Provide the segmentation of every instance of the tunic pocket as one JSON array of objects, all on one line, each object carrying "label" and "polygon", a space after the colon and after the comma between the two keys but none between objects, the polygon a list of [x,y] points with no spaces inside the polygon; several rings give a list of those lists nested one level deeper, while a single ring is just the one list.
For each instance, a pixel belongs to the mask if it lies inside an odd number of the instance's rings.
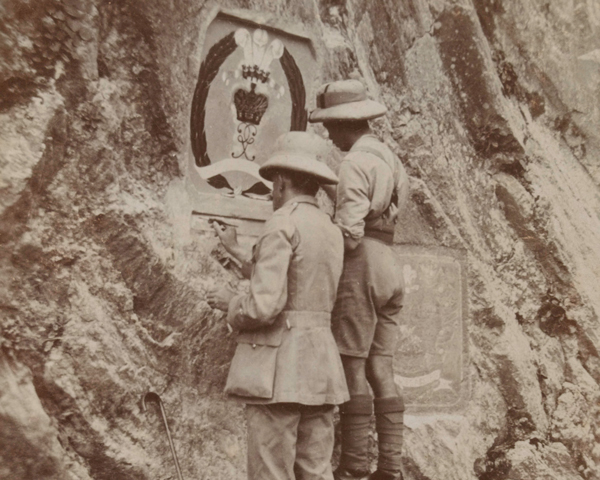
[{"label": "tunic pocket", "polygon": [[282,342],[283,329],[280,325],[276,325],[254,331],[241,332],[237,338],[238,344],[230,368],[225,388],[225,393],[246,397],[270,399],[273,395],[277,357],[278,350]]}]

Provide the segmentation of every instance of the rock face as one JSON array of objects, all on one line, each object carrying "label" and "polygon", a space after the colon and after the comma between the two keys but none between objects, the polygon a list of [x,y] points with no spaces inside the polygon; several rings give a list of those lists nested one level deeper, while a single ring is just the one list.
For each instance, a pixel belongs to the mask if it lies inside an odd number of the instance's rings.
[{"label": "rock face", "polygon": [[[184,178],[189,151],[189,105],[198,70],[197,58],[206,24],[218,2],[184,2],[180,0],[5,0],[0,8],[0,279],[0,478],[14,480],[175,478],[175,468],[157,409],[141,412],[140,399],[148,389],[161,393],[185,478],[240,479],[245,478],[245,432],[242,408],[225,400],[221,392],[233,347],[220,314],[204,303],[205,288],[234,279],[215,257],[215,240],[200,240],[190,232]],[[465,250],[468,264],[468,322],[470,398],[465,407],[451,413],[406,414],[405,478],[411,480],[600,479],[600,289],[600,52],[600,6],[596,0],[521,1],[517,0],[298,0],[293,2],[230,0],[218,3],[224,8],[257,11],[312,36],[320,67],[320,81],[359,76],[391,113],[375,127],[403,160],[412,178],[411,205],[397,228],[396,242]]]}]

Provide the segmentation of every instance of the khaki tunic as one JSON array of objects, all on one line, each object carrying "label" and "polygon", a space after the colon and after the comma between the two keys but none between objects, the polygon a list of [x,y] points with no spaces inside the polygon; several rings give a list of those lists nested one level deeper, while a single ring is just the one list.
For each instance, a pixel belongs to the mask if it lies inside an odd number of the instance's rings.
[{"label": "khaki tunic", "polygon": [[401,162],[391,150],[373,135],[363,135],[353,146],[345,157],[340,167],[336,206],[335,221],[343,231],[344,235],[359,241],[364,235],[366,230],[373,230],[393,232],[395,223],[386,220],[383,214],[390,204],[390,200],[395,188],[398,198],[398,208],[402,211],[405,206],[409,192],[409,185],[408,176]]},{"label": "khaki tunic", "polygon": [[[234,328],[239,329],[238,342],[246,342],[255,347],[273,345],[277,349],[272,398],[262,398],[232,395],[247,403],[275,403],[290,402],[308,405],[339,404],[347,401],[349,397],[339,353],[330,329],[330,315],[334,305],[339,281],[343,266],[343,239],[340,231],[326,214],[319,209],[313,196],[299,196],[284,205],[266,222],[264,232],[255,245],[253,252],[253,267],[249,294],[236,296],[229,304],[228,321]],[[234,358],[231,369],[247,367],[239,362]],[[231,370],[228,382],[237,373]]]}]

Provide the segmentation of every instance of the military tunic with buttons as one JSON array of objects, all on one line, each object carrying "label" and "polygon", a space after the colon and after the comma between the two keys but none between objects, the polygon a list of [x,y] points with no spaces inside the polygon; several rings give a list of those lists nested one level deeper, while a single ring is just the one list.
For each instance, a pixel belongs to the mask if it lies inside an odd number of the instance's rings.
[{"label": "military tunic with buttons", "polygon": [[327,215],[318,208],[315,198],[310,196],[297,196],[279,208],[266,223],[264,231],[253,249],[253,265],[249,294],[235,296],[229,304],[228,321],[233,328],[239,330],[238,347],[231,366],[225,391],[235,398],[247,403],[296,403],[306,405],[341,404],[349,399],[347,387],[339,353],[330,329],[330,315],[335,303],[339,279],[342,271],[344,247],[342,234]]}]

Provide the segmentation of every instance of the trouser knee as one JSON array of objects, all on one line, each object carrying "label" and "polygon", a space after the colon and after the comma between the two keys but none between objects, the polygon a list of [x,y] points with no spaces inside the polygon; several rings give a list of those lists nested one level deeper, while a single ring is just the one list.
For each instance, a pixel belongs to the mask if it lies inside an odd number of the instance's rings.
[{"label": "trouser knee", "polygon": [[394,379],[393,366],[393,357],[391,357],[380,355],[372,355],[367,359],[366,370],[366,375],[369,383],[373,390],[376,398],[388,398],[398,396],[398,390]]}]

